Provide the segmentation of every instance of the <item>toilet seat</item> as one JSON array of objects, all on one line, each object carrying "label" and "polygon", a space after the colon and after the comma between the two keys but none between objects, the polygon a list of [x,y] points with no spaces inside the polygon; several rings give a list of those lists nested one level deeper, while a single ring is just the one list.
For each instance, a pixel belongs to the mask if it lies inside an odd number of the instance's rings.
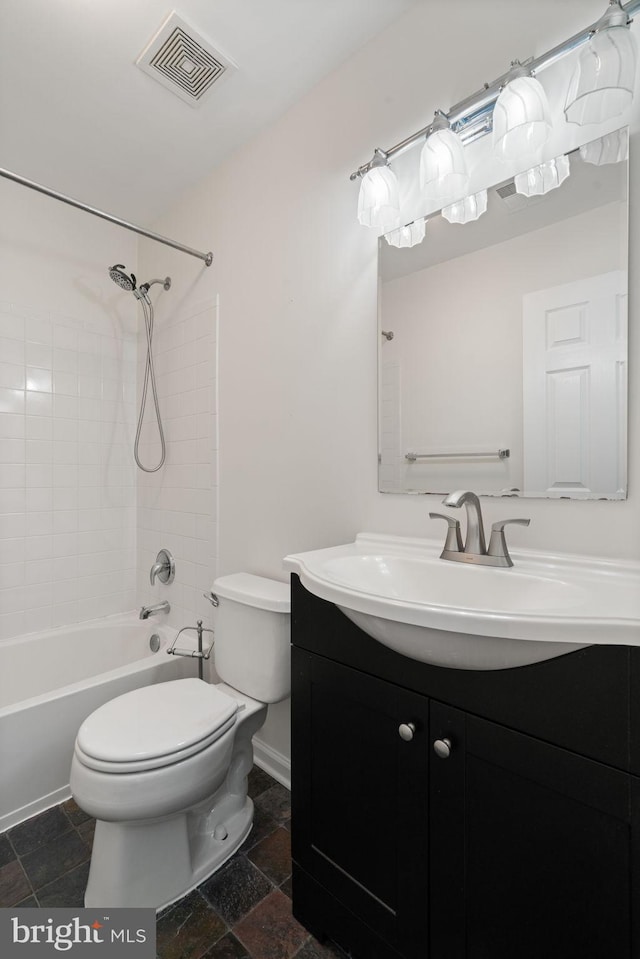
[{"label": "toilet seat", "polygon": [[133,773],[167,766],[200,752],[219,739],[235,725],[239,703],[216,687],[198,679],[180,679],[137,689],[116,698],[100,707],[84,721],[78,733],[75,750],[78,760],[84,765],[95,770],[114,773]]}]

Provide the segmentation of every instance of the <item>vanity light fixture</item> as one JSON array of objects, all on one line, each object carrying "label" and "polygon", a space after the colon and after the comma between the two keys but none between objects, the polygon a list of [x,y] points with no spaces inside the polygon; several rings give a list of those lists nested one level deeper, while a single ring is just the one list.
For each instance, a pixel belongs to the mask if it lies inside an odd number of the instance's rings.
[{"label": "vanity light fixture", "polygon": [[381,228],[385,233],[396,228],[400,225],[400,210],[398,181],[394,173],[388,165],[387,155],[382,150],[376,149],[369,169],[363,176],[360,189],[358,203],[358,220],[362,225],[376,229]]},{"label": "vanity light fixture", "polygon": [[618,0],[610,0],[609,8],[595,26],[589,41],[581,51],[570,84],[564,110],[567,120],[576,124],[599,123],[620,115],[631,103],[633,97],[637,60],[637,47],[635,39],[629,28],[631,21]]},{"label": "vanity light fixture", "polygon": [[433,122],[428,131],[420,159],[420,188],[427,199],[447,203],[465,196],[469,183],[469,177],[463,144],[457,135],[452,131],[450,123],[446,116],[441,110],[437,110]]},{"label": "vanity light fixture", "polygon": [[485,189],[477,193],[466,197],[442,209],[442,215],[449,223],[465,224],[478,219],[487,209],[487,190]]},{"label": "vanity light fixture", "polygon": [[568,155],[562,155],[537,165],[526,171],[515,176],[514,181],[516,192],[527,197],[543,195],[559,187],[570,174],[570,163]]},{"label": "vanity light fixture", "polygon": [[493,114],[493,148],[504,159],[511,162],[535,158],[549,137],[552,128],[548,100],[542,84],[531,74],[531,69],[514,60],[510,74],[511,78],[506,82],[495,103]]},{"label": "vanity light fixture", "polygon": [[384,236],[388,244],[400,248],[407,248],[412,247],[422,242],[425,236],[425,219],[421,218],[388,233]]},{"label": "vanity light fixture", "polygon": [[[513,61],[509,71],[451,107],[447,114],[437,110],[435,121],[386,150],[375,149],[373,158],[351,174],[351,180],[362,179],[358,208],[359,222],[386,232],[401,227],[398,181],[387,164],[416,145],[421,144],[420,178],[424,196],[450,206],[464,198],[469,182],[464,155],[458,148],[492,132],[496,150],[506,160],[536,169],[535,154],[547,140],[551,131],[551,121],[546,94],[537,77],[541,70],[578,51],[578,61],[566,100],[564,112],[568,121],[578,123],[604,122],[621,114],[632,103],[637,57],[636,42],[630,31],[631,16],[640,10],[640,0],[609,0],[608,9],[600,19],[541,55],[523,62]],[[614,162],[615,150],[610,143],[602,152],[602,159],[589,158],[588,162]],[[620,144],[619,159],[624,159],[625,144]],[[543,170],[542,180],[545,187],[550,175]],[[380,176],[372,179],[368,174],[377,170]]]}]

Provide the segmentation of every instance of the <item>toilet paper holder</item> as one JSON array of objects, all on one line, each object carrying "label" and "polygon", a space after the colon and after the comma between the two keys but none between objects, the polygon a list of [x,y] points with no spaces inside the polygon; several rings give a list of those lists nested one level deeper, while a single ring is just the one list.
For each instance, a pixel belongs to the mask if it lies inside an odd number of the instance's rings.
[{"label": "toilet paper holder", "polygon": [[[214,639],[212,639],[207,649],[203,649],[203,633],[209,633],[213,636],[213,629],[203,628],[202,620],[198,620],[196,626],[187,626],[180,629],[173,641],[171,645],[167,650],[167,654],[199,659],[198,666],[199,678],[203,680],[203,660],[208,660],[214,645]],[[181,634],[187,631],[196,631],[197,635],[198,645],[198,649],[182,648],[176,645]]]}]

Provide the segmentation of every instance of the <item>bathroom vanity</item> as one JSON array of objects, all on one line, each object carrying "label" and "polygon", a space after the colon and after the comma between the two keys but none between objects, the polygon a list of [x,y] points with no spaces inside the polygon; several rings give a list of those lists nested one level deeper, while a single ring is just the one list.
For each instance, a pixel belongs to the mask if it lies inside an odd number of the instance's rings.
[{"label": "bathroom vanity", "polygon": [[306,590],[292,574],[292,694],[293,914],[317,937],[329,936],[356,959],[626,959],[640,955],[640,649],[633,646],[592,645],[545,661],[506,669],[478,670],[448,668],[416,661],[372,639],[332,604]]}]

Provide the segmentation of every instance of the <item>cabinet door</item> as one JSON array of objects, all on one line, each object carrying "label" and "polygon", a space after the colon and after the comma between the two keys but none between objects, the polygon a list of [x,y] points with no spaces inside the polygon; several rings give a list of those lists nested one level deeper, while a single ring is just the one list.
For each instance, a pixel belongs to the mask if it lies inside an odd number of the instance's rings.
[{"label": "cabinet door", "polygon": [[441,759],[432,753],[430,792],[431,816],[431,959],[627,959],[631,958],[630,819],[630,777],[609,767],[441,704],[431,704],[431,739],[446,739],[452,744],[449,758]]},{"label": "cabinet door", "polygon": [[[293,859],[342,904],[406,959],[427,959],[427,832],[428,700],[383,681],[294,648],[293,667],[292,757],[293,765]],[[399,735],[399,725],[406,724],[407,741]],[[333,934],[329,916],[324,933]],[[294,881],[294,912],[296,907],[296,890]]]}]

